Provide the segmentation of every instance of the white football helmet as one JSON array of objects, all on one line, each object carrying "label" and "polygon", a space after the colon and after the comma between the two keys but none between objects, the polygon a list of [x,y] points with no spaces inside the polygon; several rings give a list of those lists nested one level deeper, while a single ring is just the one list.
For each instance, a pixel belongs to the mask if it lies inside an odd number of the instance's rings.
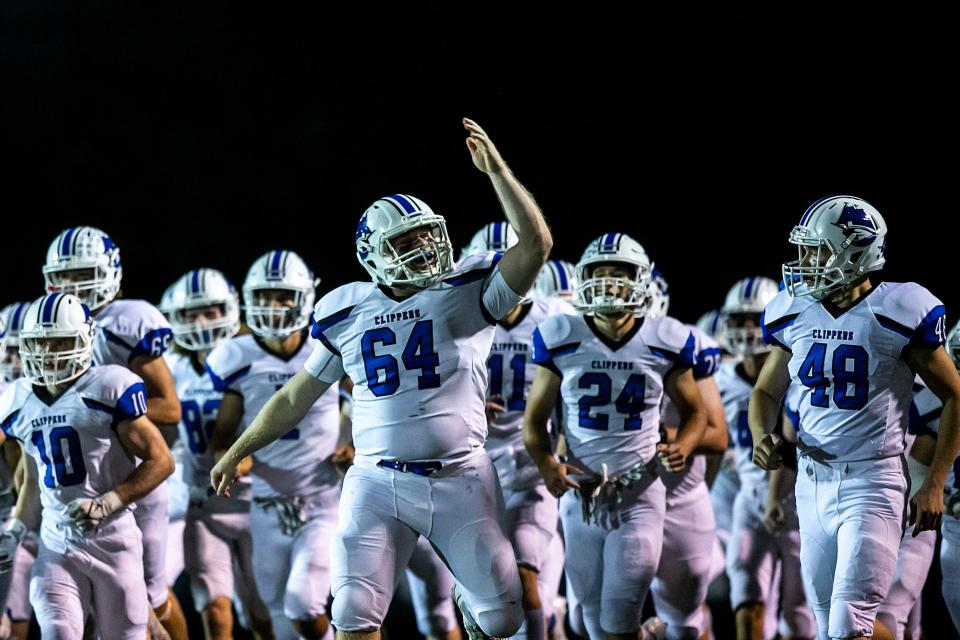
[{"label": "white football helmet", "polygon": [[19,355],[19,334],[22,329],[27,310],[30,303],[24,302],[18,302],[6,306],[0,312],[0,324],[2,328],[0,332],[0,381],[11,382],[21,377],[22,373],[21,361]]},{"label": "white football helmet", "polygon": [[470,242],[462,251],[460,255],[460,261],[472,254],[488,252],[492,251],[502,253],[517,244],[519,240],[516,233],[507,221],[489,223],[475,233]]},{"label": "white football helmet", "polygon": [[[183,275],[164,292],[159,308],[167,317],[171,325],[175,342],[184,349],[192,351],[208,351],[221,342],[236,334],[240,327],[240,305],[238,292],[219,270],[203,268],[190,271]],[[220,318],[197,320],[191,311],[197,308],[219,306],[221,313]]]},{"label": "white football helmet", "polygon": [[722,344],[723,340],[722,331],[722,313],[720,309],[714,309],[701,315],[696,322],[696,326],[707,335],[721,343],[724,348],[727,347]]},{"label": "white football helmet", "polygon": [[958,370],[960,370],[960,321],[949,331],[945,345],[947,352],[951,357]]},{"label": "white football helmet", "polygon": [[[96,311],[114,299],[121,287],[122,271],[119,249],[104,231],[89,226],[71,227],[60,233],[49,246],[43,271],[47,292],[73,293],[92,311]],[[90,271],[77,275],[76,271]]]},{"label": "white football helmet", "polygon": [[51,387],[79,378],[92,365],[94,325],[89,309],[73,294],[53,293],[45,295],[33,302],[27,310],[22,329],[19,336],[20,350],[24,376],[34,384]]},{"label": "white football helmet", "polygon": [[[810,205],[790,234],[789,242],[798,246],[799,259],[784,264],[782,268],[783,280],[791,296],[810,295],[819,300],[870,272],[883,268],[887,227],[880,213],[870,204],[860,198],[842,195],[824,198]],[[805,249],[811,250],[811,255],[805,258]]]},{"label": "white football helmet", "polygon": [[666,316],[669,310],[670,301],[669,286],[659,269],[653,268],[648,287],[650,300],[646,314],[647,316],[655,318]]},{"label": "white football helmet", "polygon": [[[428,287],[454,268],[453,251],[444,218],[436,213],[422,201],[409,195],[394,194],[377,200],[362,215],[356,231],[357,258],[370,275],[374,283],[385,286],[402,285]],[[396,238],[419,227],[429,231],[429,238],[400,254],[394,246]]]},{"label": "white football helmet", "polygon": [[[281,339],[300,331],[310,323],[315,296],[315,288],[319,281],[301,258],[292,251],[275,250],[265,254],[255,261],[248,271],[243,287],[243,298],[246,323],[254,333],[262,338]],[[262,303],[259,292],[278,290],[291,291],[294,295],[293,304],[289,306],[278,306]]]},{"label": "white football helmet", "polygon": [[[587,313],[612,314],[629,312],[644,315],[650,303],[648,286],[653,266],[642,246],[628,235],[619,233],[606,233],[588,245],[576,267],[578,282],[575,307]],[[596,266],[609,264],[626,265],[634,271],[632,277],[624,278],[593,277],[593,271]]]},{"label": "white football helmet", "polygon": [[535,297],[544,298],[558,298],[569,301],[573,299],[577,289],[577,280],[576,267],[572,263],[561,260],[551,259],[543,265],[534,284],[532,293]]},{"label": "white football helmet", "polygon": [[[721,330],[725,347],[732,353],[738,355],[752,355],[770,351],[770,346],[763,342],[760,318],[765,306],[779,293],[779,285],[775,280],[760,276],[743,278],[735,283],[728,292],[722,309]],[[753,327],[740,326],[745,316],[753,320]]]}]

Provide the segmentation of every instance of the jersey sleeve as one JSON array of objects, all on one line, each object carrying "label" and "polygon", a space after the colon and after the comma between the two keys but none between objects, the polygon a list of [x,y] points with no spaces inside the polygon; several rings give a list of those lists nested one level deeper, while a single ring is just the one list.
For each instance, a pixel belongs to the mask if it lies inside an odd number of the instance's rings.
[{"label": "jersey sleeve", "polygon": [[205,367],[216,390],[221,392],[230,391],[238,392],[236,384],[249,373],[251,366],[243,356],[243,351],[238,342],[241,338],[232,338],[215,347],[206,359]]},{"label": "jersey sleeve", "polygon": [[498,267],[502,254],[495,251],[470,255],[459,264],[452,275],[444,279],[445,284],[455,287],[461,287],[479,283],[480,310],[487,321],[491,325],[504,316],[524,298],[512,290],[503,277]]},{"label": "jersey sleeve", "polygon": [[172,329],[163,314],[147,301],[130,301],[130,309],[124,309],[125,315],[134,319],[129,326],[129,336],[119,336],[132,346],[128,361],[139,356],[144,356],[152,358],[161,356],[169,349],[172,337]]},{"label": "jersey sleeve", "polygon": [[324,382],[333,384],[340,380],[345,374],[342,359],[339,353],[335,353],[323,342],[318,340],[315,345],[313,350],[304,363],[304,370],[313,377]]},{"label": "jersey sleeve", "polygon": [[147,411],[147,391],[141,378],[125,367],[114,365],[106,365],[95,369],[97,382],[95,386],[81,391],[81,397],[88,407],[110,413],[113,417],[113,425],[145,415]]},{"label": "jersey sleeve", "polygon": [[947,333],[945,310],[944,304],[924,287],[914,283],[890,283],[891,291],[884,299],[879,309],[875,309],[875,315],[879,323],[886,328],[900,334],[909,341],[904,348],[917,347],[937,347],[945,342]]},{"label": "jersey sleeve", "polygon": [[20,412],[30,392],[29,383],[24,378],[7,385],[0,397],[0,425],[5,437],[23,441],[26,437],[22,430],[22,425],[19,419]]},{"label": "jersey sleeve", "polygon": [[791,341],[787,333],[805,307],[812,303],[811,299],[792,297],[786,289],[779,292],[766,306],[761,316],[760,322],[763,339],[765,343],[777,346],[791,352]]},{"label": "jersey sleeve", "polygon": [[559,367],[554,359],[573,352],[580,346],[580,342],[571,338],[571,328],[568,316],[561,314],[546,319],[535,328],[533,334],[533,362],[538,365],[549,369],[558,375],[562,375]]},{"label": "jersey sleeve", "polygon": [[704,332],[692,325],[687,326],[695,340],[694,360],[693,371],[695,379],[700,380],[714,375],[717,371],[720,365],[722,358],[722,351],[718,343]]},{"label": "jersey sleeve", "polygon": [[909,412],[908,432],[915,435],[927,433],[936,437],[939,431],[939,423],[943,407],[939,399],[928,387],[921,385],[919,389],[914,393]]},{"label": "jersey sleeve", "polygon": [[688,327],[671,317],[664,317],[655,320],[658,324],[648,347],[654,354],[672,363],[672,369],[689,369],[695,366],[695,356],[696,340],[694,335]]}]

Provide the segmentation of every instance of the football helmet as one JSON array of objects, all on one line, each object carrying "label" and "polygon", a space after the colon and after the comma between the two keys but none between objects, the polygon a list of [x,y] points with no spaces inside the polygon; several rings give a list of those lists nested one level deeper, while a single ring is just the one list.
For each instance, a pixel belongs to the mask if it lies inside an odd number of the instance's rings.
[{"label": "football helmet", "polygon": [[503,221],[489,223],[476,232],[467,246],[461,251],[460,260],[473,254],[493,251],[503,253],[518,243],[518,236],[508,222]]},{"label": "football helmet", "polygon": [[53,293],[45,295],[33,302],[27,310],[19,338],[23,375],[34,384],[50,387],[68,382],[81,376],[92,365],[94,324],[89,310],[75,294]]},{"label": "football helmet", "polygon": [[[310,323],[315,296],[315,288],[319,281],[301,258],[292,251],[275,250],[268,252],[256,260],[248,271],[243,287],[243,298],[245,319],[252,332],[265,339],[282,339],[299,331]],[[287,291],[293,294],[292,305],[275,304],[263,293],[268,291]]]},{"label": "football helmet", "polygon": [[[721,330],[724,346],[732,353],[738,355],[750,355],[767,352],[771,347],[763,341],[760,318],[765,306],[779,293],[779,285],[775,280],[760,276],[743,278],[735,283],[728,292],[722,309]],[[753,326],[743,326],[745,318],[750,318],[753,322]]]},{"label": "football helmet", "polygon": [[0,380],[11,382],[21,377],[22,373],[21,362],[19,355],[19,334],[22,329],[27,310],[30,303],[24,302],[18,302],[6,306],[0,312],[0,324],[2,328],[0,332]]},{"label": "football helmet", "polygon": [[96,311],[114,299],[120,289],[122,274],[120,251],[107,234],[96,228],[88,226],[68,228],[59,234],[49,246],[43,270],[47,292],[73,293],[92,311]]},{"label": "football helmet", "polygon": [[[166,316],[171,325],[175,342],[184,349],[192,351],[207,351],[237,333],[240,327],[240,305],[238,292],[221,272],[214,269],[203,268],[187,272],[168,288],[163,295],[159,308]],[[220,308],[220,317],[197,319],[195,309],[215,306]]]},{"label": "football helmet", "polygon": [[[408,195],[394,194],[377,200],[363,214],[357,227],[355,240],[358,260],[371,277],[374,283],[385,286],[404,285],[428,287],[454,269],[453,251],[444,218],[419,199]],[[421,227],[425,232],[418,242],[409,246],[396,247],[398,237]]]},{"label": "football helmet", "polygon": [[791,296],[810,295],[817,299],[822,299],[832,292],[883,266],[887,227],[880,213],[866,201],[852,196],[841,195],[824,198],[815,202],[807,208],[798,225],[794,227],[788,241],[798,247],[798,260],[785,263],[782,268],[783,281]]},{"label": "football helmet", "polygon": [[573,299],[577,288],[577,277],[575,265],[567,261],[551,259],[543,265],[534,284],[532,293],[535,297],[546,298],[558,298],[569,301]]},{"label": "football helmet", "polygon": [[659,269],[653,268],[649,284],[649,296],[650,300],[646,314],[647,315],[654,318],[666,316],[669,310],[670,299],[669,288],[668,284]]},{"label": "football helmet", "polygon": [[[578,282],[575,307],[587,313],[611,314],[631,312],[643,315],[650,304],[649,283],[653,267],[643,247],[628,235],[619,233],[606,233],[588,245],[576,267]],[[632,273],[630,277],[594,277],[593,273],[596,266],[612,264],[628,266]]]}]

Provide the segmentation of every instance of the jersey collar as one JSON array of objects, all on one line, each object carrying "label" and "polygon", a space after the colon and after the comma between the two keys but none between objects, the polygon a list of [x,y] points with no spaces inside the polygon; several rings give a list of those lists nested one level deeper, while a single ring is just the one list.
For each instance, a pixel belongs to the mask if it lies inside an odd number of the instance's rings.
[{"label": "jersey collar", "polygon": [[645,316],[636,317],[633,327],[618,341],[608,337],[599,330],[591,316],[583,316],[588,327],[595,336],[612,351],[616,351],[631,341],[631,340],[641,328],[645,320]]}]

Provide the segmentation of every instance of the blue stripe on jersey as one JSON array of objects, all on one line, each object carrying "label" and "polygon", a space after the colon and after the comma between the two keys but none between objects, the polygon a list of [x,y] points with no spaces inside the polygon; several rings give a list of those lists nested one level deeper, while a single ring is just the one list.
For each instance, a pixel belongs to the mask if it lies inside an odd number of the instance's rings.
[{"label": "blue stripe on jersey", "polygon": [[18,409],[5,418],[0,425],[4,434],[8,437],[14,437],[10,432],[13,426],[16,422],[20,414],[20,410]]},{"label": "blue stripe on jersey", "polygon": [[567,276],[564,267],[560,261],[553,261],[553,267],[556,271],[559,281],[559,288],[564,291],[568,289],[569,286]]},{"label": "blue stripe on jersey", "polygon": [[148,332],[133,348],[129,356],[128,360],[141,355],[152,357],[159,357],[166,351],[170,343],[170,339],[166,336],[172,336],[172,330],[166,327],[162,327]]},{"label": "blue stripe on jersey", "polygon": [[723,351],[718,347],[711,347],[702,350],[696,354],[696,361],[694,367],[694,375],[695,379],[703,379],[711,376],[715,374]]},{"label": "blue stripe on jersey", "polygon": [[936,347],[944,342],[946,332],[944,328],[946,326],[944,305],[938,305],[931,310],[924,318],[913,332],[910,342],[910,346],[923,346]]},{"label": "blue stripe on jersey", "polygon": [[355,307],[355,305],[346,308],[320,319],[315,321],[311,329],[311,335],[315,338],[319,339],[320,334],[324,331],[345,320],[350,314]]},{"label": "blue stripe on jersey", "polygon": [[416,208],[410,200],[405,196],[401,194],[393,194],[387,197],[394,199],[398,203],[399,203],[406,213],[410,214],[415,212]]},{"label": "blue stripe on jersey", "polygon": [[794,323],[799,314],[792,314],[778,319],[769,325],[765,322],[765,311],[761,314],[760,323],[762,336],[765,343],[778,346],[792,353],[789,347],[777,338],[775,334],[785,329]]},{"label": "blue stripe on jersey", "polygon": [[43,304],[41,322],[45,324],[52,321],[53,310],[54,306],[60,295],[61,294],[49,294]]},{"label": "blue stripe on jersey", "polygon": [[209,364],[205,364],[205,368],[209,375],[213,384],[215,390],[222,392],[228,390],[231,385],[249,373],[251,368],[249,365],[222,379],[210,368]]},{"label": "blue stripe on jersey", "polygon": [[194,295],[198,293],[200,289],[199,282],[199,277],[200,273],[199,270],[194,270],[191,275],[190,288],[190,294]]},{"label": "blue stripe on jersey", "polygon": [[885,328],[901,335],[909,339],[913,337],[913,330],[908,327],[885,316],[875,313],[875,316],[879,324]]},{"label": "blue stripe on jersey", "polygon": [[124,347],[129,350],[133,350],[135,345],[128,345],[125,341],[115,334],[110,331],[102,327],[98,329],[104,334],[104,335],[107,340],[114,343]]},{"label": "blue stripe on jersey", "polygon": [[69,228],[65,233],[60,248],[60,253],[61,257],[66,257],[70,255],[70,247],[72,238],[77,228]]},{"label": "blue stripe on jersey", "polygon": [[109,406],[94,399],[81,396],[82,401],[87,408],[100,411],[112,416],[114,413],[114,407]]},{"label": "blue stripe on jersey", "polygon": [[495,250],[499,248],[501,244],[502,228],[502,223],[494,223],[493,230],[493,246]]},{"label": "blue stripe on jersey", "polygon": [[114,420],[114,425],[145,415],[146,411],[146,399],[147,395],[144,383],[138,382],[132,385],[123,393],[119,399],[116,407],[113,412]]}]

